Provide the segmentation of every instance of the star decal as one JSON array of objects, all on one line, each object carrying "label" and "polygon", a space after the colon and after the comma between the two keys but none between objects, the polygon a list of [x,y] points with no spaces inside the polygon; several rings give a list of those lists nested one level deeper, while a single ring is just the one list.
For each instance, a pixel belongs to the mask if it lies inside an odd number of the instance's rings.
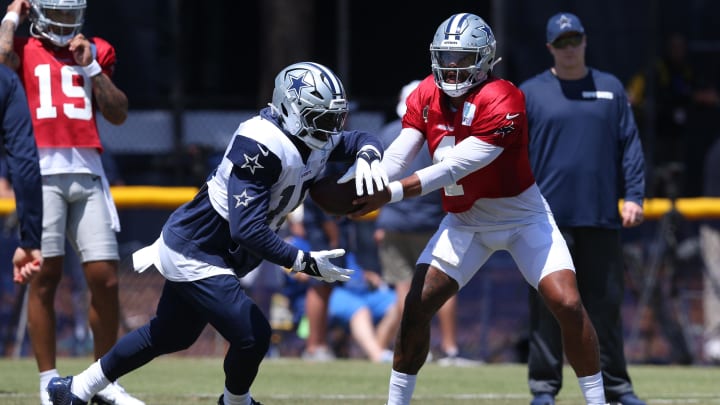
[{"label": "star decal", "polygon": [[300,92],[302,88],[308,87],[312,87],[312,83],[305,82],[305,78],[309,72],[305,71],[299,76],[289,75],[291,82],[290,86],[287,88],[288,92],[294,92],[296,97],[300,98]]},{"label": "star decal", "polygon": [[562,29],[573,26],[570,18],[563,14],[560,17],[557,21],[557,23],[560,27],[560,29]]},{"label": "star decal", "polygon": [[247,190],[243,190],[243,192],[239,195],[233,195],[236,201],[235,208],[237,208],[241,206],[247,207],[249,202],[250,201],[254,199],[256,197],[251,197],[247,195]]},{"label": "star decal", "polygon": [[257,154],[251,157],[244,153],[245,163],[241,165],[241,168],[247,168],[252,172],[250,173],[255,174],[255,170],[261,168],[265,168],[259,162],[259,154]]}]

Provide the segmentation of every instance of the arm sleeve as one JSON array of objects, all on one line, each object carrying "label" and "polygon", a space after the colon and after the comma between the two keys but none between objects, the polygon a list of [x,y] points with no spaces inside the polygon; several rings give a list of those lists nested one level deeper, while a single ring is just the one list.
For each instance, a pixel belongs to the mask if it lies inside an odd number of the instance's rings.
[{"label": "arm sleeve", "polygon": [[260,175],[255,178],[248,178],[247,171],[239,169],[235,166],[229,180],[227,193],[228,199],[229,216],[228,220],[232,239],[244,249],[263,259],[285,267],[291,267],[297,255],[298,249],[282,240],[277,233],[270,228],[267,224],[270,196],[270,187]]},{"label": "arm sleeve", "polygon": [[9,172],[15,195],[17,212],[19,221],[20,241],[20,246],[26,248],[40,248],[43,208],[41,179],[38,156],[31,120],[24,91],[14,73],[6,90],[7,96],[3,107],[2,128]]},{"label": "arm sleeve", "polygon": [[619,129],[621,134],[621,145],[619,145],[622,151],[622,168],[624,184],[624,198],[642,205],[644,197],[645,186],[644,157],[638,129],[633,117],[633,114],[628,101],[623,94],[620,116]]},{"label": "arm sleeve", "polygon": [[418,171],[414,173],[419,177],[422,188],[421,196],[430,192],[457,182],[464,177],[488,165],[502,153],[503,148],[483,141],[475,137],[468,137],[455,146],[441,161]]},{"label": "arm sleeve", "polygon": [[422,147],[425,141],[423,134],[419,130],[412,128],[403,128],[399,134],[385,152],[382,162],[390,180],[396,180],[403,173],[407,167],[415,158]]}]

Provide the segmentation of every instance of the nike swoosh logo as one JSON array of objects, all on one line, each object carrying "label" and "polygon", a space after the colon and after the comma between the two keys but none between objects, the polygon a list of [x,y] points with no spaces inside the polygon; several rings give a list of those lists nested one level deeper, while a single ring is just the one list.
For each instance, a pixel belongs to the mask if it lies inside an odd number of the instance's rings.
[{"label": "nike swoosh logo", "polygon": [[512,115],[508,113],[505,118],[508,120],[511,120],[519,116],[519,113],[513,114]]},{"label": "nike swoosh logo", "polygon": [[259,149],[263,156],[268,156],[269,152],[268,150],[263,147],[259,142],[257,145]]}]

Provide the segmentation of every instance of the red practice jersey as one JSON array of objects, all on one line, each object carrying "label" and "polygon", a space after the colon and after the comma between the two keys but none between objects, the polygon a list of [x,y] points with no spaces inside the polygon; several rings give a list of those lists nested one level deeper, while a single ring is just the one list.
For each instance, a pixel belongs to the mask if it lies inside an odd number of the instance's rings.
[{"label": "red practice jersey", "polygon": [[415,128],[424,134],[434,162],[441,161],[444,153],[468,137],[474,136],[487,143],[504,148],[503,152],[488,165],[464,177],[456,184],[443,188],[443,207],[445,211],[457,213],[467,211],[479,198],[499,198],[516,196],[535,182],[530,166],[528,152],[528,130],[524,96],[518,88],[508,81],[490,76],[486,81],[469,92],[461,110],[453,111],[445,94],[436,86],[432,75],[429,75],[407,99],[407,111],[403,119],[403,128]]},{"label": "red practice jersey", "polygon": [[[15,50],[20,59],[19,75],[24,85],[27,97],[38,147],[53,147],[57,148],[88,147],[102,149],[96,125],[96,110],[92,92],[92,84],[90,78],[86,77],[81,67],[75,64],[73,56],[67,47],[59,48],[45,44],[37,38],[15,38]],[[93,55],[102,68],[104,74],[111,75],[116,61],[115,49],[103,39],[95,37],[90,39]]]}]

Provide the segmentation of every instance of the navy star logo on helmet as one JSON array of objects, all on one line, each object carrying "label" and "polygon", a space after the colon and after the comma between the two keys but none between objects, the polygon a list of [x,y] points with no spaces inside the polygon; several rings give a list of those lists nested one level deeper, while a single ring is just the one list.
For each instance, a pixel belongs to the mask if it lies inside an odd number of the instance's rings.
[{"label": "navy star logo on helmet", "polygon": [[301,76],[293,76],[292,74],[288,74],[291,82],[287,90],[291,93],[294,92],[296,97],[300,99],[300,92],[302,88],[308,87],[312,87],[314,85],[305,81],[305,77],[308,75],[308,71],[304,71]]}]

